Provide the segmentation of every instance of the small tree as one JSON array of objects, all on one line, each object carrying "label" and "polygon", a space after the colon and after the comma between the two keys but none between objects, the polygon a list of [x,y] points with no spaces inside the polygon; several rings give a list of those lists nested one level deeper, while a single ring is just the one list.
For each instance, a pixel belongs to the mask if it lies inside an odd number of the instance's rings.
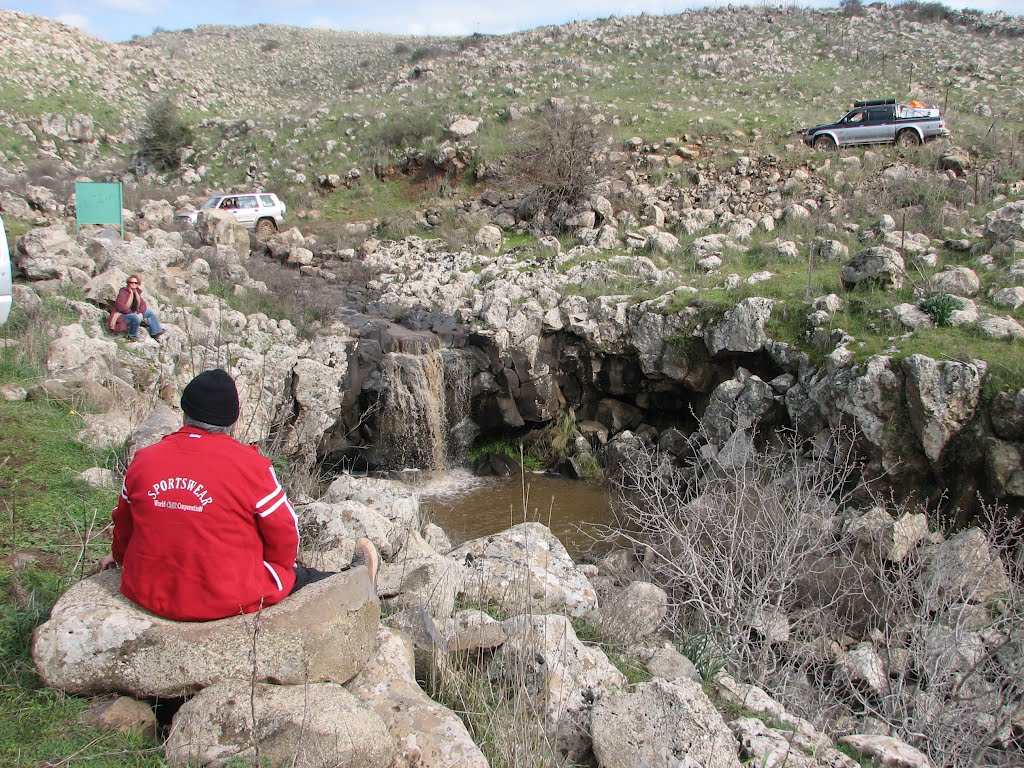
[{"label": "small tree", "polygon": [[139,140],[139,151],[142,158],[160,170],[174,170],[180,166],[180,150],[193,142],[193,128],[182,119],[173,96],[165,95],[152,102],[146,114],[142,135]]},{"label": "small tree", "polygon": [[840,0],[839,5],[843,15],[848,17],[857,16],[861,16],[865,14],[864,4],[863,4],[862,0]]},{"label": "small tree", "polygon": [[589,109],[579,106],[546,109],[534,118],[528,128],[516,137],[509,164],[511,180],[518,188],[526,190],[526,203],[532,211],[550,216],[562,209],[572,209],[590,196],[601,172],[602,136]]}]

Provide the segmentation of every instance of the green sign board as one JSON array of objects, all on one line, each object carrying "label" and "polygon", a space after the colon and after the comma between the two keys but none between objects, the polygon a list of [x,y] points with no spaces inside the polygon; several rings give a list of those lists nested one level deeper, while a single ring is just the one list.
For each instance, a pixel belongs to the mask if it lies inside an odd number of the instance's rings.
[{"label": "green sign board", "polygon": [[75,195],[77,222],[78,229],[87,224],[117,224],[121,231],[122,239],[124,234],[122,212],[122,184],[118,182],[105,183],[99,182],[75,182]]}]

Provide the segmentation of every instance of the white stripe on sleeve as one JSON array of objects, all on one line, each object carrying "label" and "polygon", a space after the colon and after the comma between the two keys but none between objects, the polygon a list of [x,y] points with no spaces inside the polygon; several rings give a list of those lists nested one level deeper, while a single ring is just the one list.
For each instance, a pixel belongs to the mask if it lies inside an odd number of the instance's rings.
[{"label": "white stripe on sleeve", "polygon": [[274,569],[270,564],[263,560],[265,566],[272,576],[276,584],[278,591],[283,590],[283,586],[281,581],[278,575]]},{"label": "white stripe on sleeve", "polygon": [[272,506],[267,509],[263,511],[258,513],[260,517],[267,517],[279,507],[283,504],[287,504],[287,498],[282,492],[281,496]]}]

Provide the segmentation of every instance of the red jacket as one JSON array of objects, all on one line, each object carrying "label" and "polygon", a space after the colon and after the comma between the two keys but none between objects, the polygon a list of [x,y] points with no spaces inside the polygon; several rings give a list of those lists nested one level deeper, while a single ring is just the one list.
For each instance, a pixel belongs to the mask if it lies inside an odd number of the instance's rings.
[{"label": "red jacket", "polygon": [[165,618],[182,621],[206,621],[251,612],[278,602],[288,595],[296,579],[293,570],[299,543],[297,518],[269,463],[254,447],[242,445],[229,436],[186,427],[139,451],[128,468],[119,501],[113,512],[114,529],[112,551],[115,560],[123,566],[121,592],[135,603]]},{"label": "red jacket", "polygon": [[109,317],[108,323],[112,332],[119,333],[127,332],[127,323],[123,315],[130,313],[144,314],[148,308],[140,289],[136,298],[128,287],[124,286],[119,290]]}]

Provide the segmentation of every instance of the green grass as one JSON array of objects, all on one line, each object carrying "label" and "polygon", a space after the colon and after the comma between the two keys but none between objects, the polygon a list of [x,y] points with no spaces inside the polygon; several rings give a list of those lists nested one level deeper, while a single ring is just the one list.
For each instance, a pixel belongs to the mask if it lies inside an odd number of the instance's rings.
[{"label": "green grass", "polygon": [[417,189],[405,179],[384,183],[372,177],[364,177],[355,187],[338,189],[326,197],[323,210],[325,218],[329,220],[361,221],[376,219],[394,218],[397,212],[407,212],[411,215],[421,201],[422,191]]},{"label": "green grass", "polygon": [[543,459],[528,452],[521,453],[521,447],[518,442],[500,439],[496,439],[473,447],[468,454],[469,460],[474,461],[482,456],[489,454],[496,454],[507,458],[523,467],[527,471],[542,471],[545,467]]},{"label": "green grass", "polygon": [[[100,731],[77,723],[79,715],[89,702],[43,687],[30,658],[32,629],[47,618],[52,603],[67,586],[89,571],[109,548],[107,525],[116,494],[91,488],[76,478],[82,470],[95,466],[110,466],[114,454],[94,451],[73,440],[82,425],[81,417],[67,404],[55,401],[0,401],[0,506],[3,510],[0,533],[0,766],[48,765],[75,756],[69,763],[88,760],[89,766],[157,766],[162,764],[154,743],[139,736]],[[39,377],[29,361],[19,359],[14,347],[0,352],[0,382],[27,385]],[[8,334],[27,325],[15,310]]]},{"label": "green grass", "polygon": [[570,617],[570,622],[577,637],[582,643],[599,647],[606,655],[610,663],[624,675],[628,684],[632,684],[649,681],[652,677],[644,664],[621,648],[606,642],[599,626],[585,619]]}]

